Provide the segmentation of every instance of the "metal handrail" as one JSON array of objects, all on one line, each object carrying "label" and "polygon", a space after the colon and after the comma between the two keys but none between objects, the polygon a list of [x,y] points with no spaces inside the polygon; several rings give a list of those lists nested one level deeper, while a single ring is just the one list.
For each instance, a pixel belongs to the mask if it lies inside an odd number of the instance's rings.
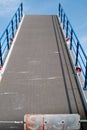
[{"label": "metal handrail", "polygon": [[84,81],[84,88],[82,89],[87,90],[87,56],[80,42],[77,37],[75,32],[72,27],[72,26],[69,21],[68,18],[65,13],[60,3],[59,4],[59,14],[60,20],[63,25],[63,29],[65,30],[66,34],[66,38],[70,38],[70,50],[72,50],[75,57],[75,64],[74,62],[75,66],[80,66],[82,69],[82,74]]},{"label": "metal handrail", "polygon": [[0,65],[3,66],[6,58],[7,57],[7,53],[8,53],[12,43],[13,42],[9,40],[12,39],[13,39],[15,35],[18,28],[18,26],[22,18],[23,14],[23,3],[21,3],[18,8],[16,12],[13,16],[6,28],[2,35],[1,34],[0,41]]}]

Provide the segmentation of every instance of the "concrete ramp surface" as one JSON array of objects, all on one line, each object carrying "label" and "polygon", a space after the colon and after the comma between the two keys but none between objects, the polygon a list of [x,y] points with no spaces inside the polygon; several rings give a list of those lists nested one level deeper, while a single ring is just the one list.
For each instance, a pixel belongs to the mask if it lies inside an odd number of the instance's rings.
[{"label": "concrete ramp surface", "polygon": [[64,42],[63,35],[62,35],[59,23],[57,16],[35,16],[25,15],[24,18],[22,25],[19,32],[11,55],[1,82],[0,85],[0,120],[23,120],[24,115],[29,113],[30,114],[62,114],[77,113],[81,115],[81,118],[86,119],[85,114],[83,106],[75,79],[75,75],[73,73]]}]

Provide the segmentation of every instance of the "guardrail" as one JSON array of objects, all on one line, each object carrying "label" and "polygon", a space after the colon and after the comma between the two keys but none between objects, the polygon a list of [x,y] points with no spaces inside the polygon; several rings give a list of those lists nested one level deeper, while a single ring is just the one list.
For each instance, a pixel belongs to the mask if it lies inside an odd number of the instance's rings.
[{"label": "guardrail", "polygon": [[84,85],[83,89],[86,90],[87,90],[87,57],[83,49],[83,48],[80,43],[71,25],[68,19],[68,18],[65,13],[60,3],[59,4],[59,14],[60,20],[63,26],[64,31],[65,29],[66,34],[66,38],[69,38],[70,40],[70,51],[71,49],[73,53],[75,58],[75,62],[74,65],[76,66],[80,66],[82,70],[82,74],[84,81]]},{"label": "guardrail", "polygon": [[21,3],[18,8],[16,12],[9,23],[5,30],[0,38],[0,66],[3,66],[8,53],[10,48],[13,41],[13,39],[15,35],[18,28],[18,26],[20,22],[23,15],[23,4]]}]

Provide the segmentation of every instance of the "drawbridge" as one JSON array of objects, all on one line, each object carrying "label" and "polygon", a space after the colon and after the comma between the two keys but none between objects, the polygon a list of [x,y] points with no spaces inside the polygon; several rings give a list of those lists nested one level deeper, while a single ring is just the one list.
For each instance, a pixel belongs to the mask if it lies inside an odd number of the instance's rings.
[{"label": "drawbridge", "polygon": [[60,4],[59,5],[59,16],[55,15],[23,15],[23,4],[21,4],[0,39],[0,59],[1,63],[0,70],[0,81],[1,79],[0,86],[0,130],[32,130],[87,130],[86,116],[87,108],[86,100],[87,74],[87,66],[86,55],[74,32],[72,27]]}]

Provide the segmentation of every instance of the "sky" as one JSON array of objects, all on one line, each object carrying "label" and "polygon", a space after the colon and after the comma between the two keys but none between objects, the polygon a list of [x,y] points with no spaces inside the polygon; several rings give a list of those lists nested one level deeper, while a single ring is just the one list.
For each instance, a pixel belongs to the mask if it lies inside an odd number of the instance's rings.
[{"label": "sky", "polygon": [[24,14],[48,14],[46,15],[53,14],[58,14],[58,6],[59,2],[60,2],[67,15],[70,22],[77,35],[77,36],[81,43],[84,49],[85,47],[87,51],[87,0],[0,0],[0,37],[1,35],[5,29],[12,17],[20,3],[23,2],[24,8]]}]

